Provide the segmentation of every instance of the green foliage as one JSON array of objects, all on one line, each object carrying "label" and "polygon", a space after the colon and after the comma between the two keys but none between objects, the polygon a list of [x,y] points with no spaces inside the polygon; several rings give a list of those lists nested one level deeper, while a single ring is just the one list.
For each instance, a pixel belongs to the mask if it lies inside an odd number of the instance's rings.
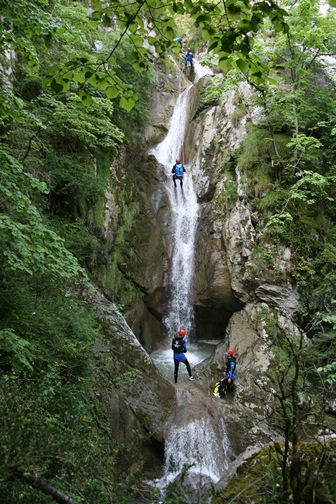
[{"label": "green foliage", "polygon": [[[320,325],[316,335],[312,342],[311,352],[318,356],[318,363],[319,365],[316,370],[320,375],[324,384],[330,385],[330,390],[332,393],[332,388],[336,381],[336,363],[335,359],[336,351],[336,316],[334,312],[327,315],[317,314],[320,318]],[[333,312],[334,310],[335,301],[332,299]],[[311,357],[310,353],[307,358]]]},{"label": "green foliage", "polygon": [[12,369],[14,374],[19,374],[23,371],[28,370],[32,371],[33,369],[31,363],[33,356],[29,349],[29,342],[26,340],[16,335],[13,330],[8,328],[0,331],[0,348],[2,357],[2,363],[4,368]]},{"label": "green foliage", "polygon": [[318,199],[322,198],[328,201],[333,201],[332,197],[328,196],[328,189],[330,189],[330,180],[326,177],[318,173],[306,170],[301,173],[295,176],[300,179],[292,186],[291,191],[291,198],[296,199],[303,201],[308,205],[314,204]]},{"label": "green foliage", "polygon": [[220,74],[218,75],[214,75],[211,80],[211,84],[206,87],[205,91],[205,95],[208,101],[210,102],[214,100],[219,100],[223,95],[223,87],[226,81],[224,76]]},{"label": "green foliage", "polygon": [[266,227],[268,228],[272,228],[272,232],[276,235],[285,237],[286,234],[288,229],[288,224],[292,223],[293,222],[293,218],[291,214],[286,212],[285,213],[273,215],[268,221]]},{"label": "green foliage", "polygon": [[[80,396],[87,391],[55,379],[51,375],[44,373],[36,380],[0,380],[1,392],[0,406],[5,429],[1,429],[2,463],[0,468],[2,500],[5,504],[18,501],[23,498],[26,503],[32,504],[38,502],[45,503],[50,502],[50,498],[41,494],[35,489],[8,479],[8,465],[27,468],[34,474],[43,473],[44,477],[55,487],[79,502],[86,501],[104,502],[105,496],[109,491],[113,493],[113,481],[112,476],[117,457],[118,451],[113,449],[99,433],[96,429],[92,410]],[[62,480],[56,476],[62,470]],[[95,471],[104,482],[94,476]],[[104,458],[104,464],[99,462]]]},{"label": "green foliage", "polygon": [[118,494],[128,495],[130,484],[126,476],[121,476],[123,491],[118,490],[118,479],[121,472],[121,461],[127,457],[131,462],[133,454],[106,434],[110,431],[110,414],[99,395],[91,393],[98,388],[97,360],[92,350],[94,340],[102,338],[102,332],[96,321],[96,313],[68,286],[55,282],[48,276],[18,274],[3,277],[0,286],[0,416],[1,420],[0,439],[0,471],[1,477],[0,487],[2,502],[6,504],[22,500],[29,504],[50,502],[50,497],[44,495],[35,488],[14,480],[9,471],[9,467],[18,467],[37,475],[56,488],[77,501],[103,503],[109,495],[116,502],[120,502]]},{"label": "green foliage", "polygon": [[257,164],[261,163],[265,166],[268,160],[268,171],[272,170],[271,160],[273,155],[273,149],[270,136],[269,138],[266,131],[259,128],[255,128],[253,127],[246,138],[244,139],[238,161],[240,167],[245,170],[253,168]]},{"label": "green foliage", "polygon": [[0,193],[2,202],[1,211],[7,213],[2,213],[0,217],[0,255],[2,266],[5,270],[15,271],[20,270],[32,274],[36,272],[42,272],[67,278],[71,278],[80,275],[86,277],[84,270],[80,268],[75,258],[64,246],[63,240],[44,225],[40,214],[29,198],[29,190],[35,190],[46,193],[47,189],[45,185],[30,175],[23,172],[23,168],[8,154],[4,150],[0,150]]},{"label": "green foliage", "polygon": [[116,387],[121,387],[134,388],[136,383],[141,378],[141,374],[137,369],[133,369],[131,370],[126,372],[121,376],[115,378],[115,383]]},{"label": "green foliage", "polygon": [[[130,41],[124,40],[115,53],[117,63],[119,72],[123,75],[124,82],[135,90],[139,98],[135,106],[129,111],[125,111],[125,108],[120,104],[115,103],[114,108],[114,113],[113,117],[116,123],[124,132],[128,132],[130,121],[133,126],[133,130],[132,141],[140,141],[143,132],[148,123],[149,116],[148,111],[148,106],[152,97],[151,92],[151,88],[155,81],[155,75],[153,65],[149,64],[146,72],[136,72],[132,63],[132,55],[134,47]],[[111,44],[111,40],[105,42]]]},{"label": "green foliage", "polygon": [[250,128],[239,155],[238,163],[248,181],[247,188],[253,209],[259,212],[259,222],[267,224],[261,238],[263,245],[273,241],[290,247],[293,260],[293,279],[299,284],[305,320],[310,316],[312,325],[318,311],[324,312],[332,299],[335,286],[333,248],[336,242],[333,231],[335,224],[335,205],[333,188],[335,181],[335,150],[332,139],[333,124],[331,119],[335,117],[334,85],[323,71],[324,62],[320,60],[320,53],[333,52],[333,33],[336,23],[334,12],[323,15],[319,12],[317,2],[301,1],[290,7],[291,14],[288,20],[289,32],[285,35],[279,33],[273,38],[259,41],[255,45],[255,50],[272,69],[272,75],[278,82],[253,83],[259,99],[250,101],[252,106],[258,105],[264,108],[264,119],[257,128]]},{"label": "green foliage", "polygon": [[[30,277],[25,274],[17,273],[11,274],[3,278],[0,294],[1,298],[0,323],[1,330],[5,331],[2,335],[2,343],[7,352],[17,359],[18,347],[22,347],[26,354],[25,360],[29,362],[32,367],[26,365],[25,375],[37,374],[42,370],[61,374],[70,377],[75,370],[78,375],[80,370],[84,371],[89,354],[89,349],[96,332],[93,322],[93,314],[76,299],[75,293],[71,290],[71,286],[63,282],[63,287],[60,286],[47,275],[35,275]],[[7,359],[3,365],[8,367]],[[11,334],[15,335],[15,340],[11,338]]]},{"label": "green foliage", "polygon": [[77,218],[74,222],[62,223],[59,233],[64,239],[65,241],[66,248],[73,253],[80,263],[80,264],[89,266],[95,261],[99,245],[99,241],[97,237],[93,235],[80,218]]},{"label": "green foliage", "polygon": [[[240,504],[251,502],[258,504],[276,504],[287,501],[286,493],[281,493],[282,477],[278,470],[283,443],[277,443],[264,447],[257,453],[249,458],[229,480],[223,489],[217,493],[211,504],[226,504],[231,501]],[[301,463],[299,470],[306,476],[303,488],[302,502],[309,502],[314,500],[321,503],[333,502],[335,496],[333,471],[335,463],[332,455],[335,449],[335,444],[333,441],[326,446],[315,443],[300,443],[299,448]]]},{"label": "green foliage", "polygon": [[296,158],[292,160],[294,170],[298,169],[302,166],[306,166],[309,164],[311,165],[318,155],[318,151],[322,146],[321,142],[317,139],[311,136],[308,136],[303,133],[294,134],[292,140],[287,145],[287,147],[292,148]]},{"label": "green foliage", "polygon": [[[91,104],[91,99],[85,88],[85,84],[89,83],[111,99],[119,98],[120,107],[131,110],[138,98],[137,93],[118,76],[116,51],[122,40],[127,37],[132,45],[133,49],[130,59],[135,69],[140,72],[148,71],[151,54],[147,46],[153,46],[158,54],[175,47],[174,37],[177,30],[174,15],[188,14],[202,31],[203,40],[209,44],[209,49],[218,55],[220,67],[225,70],[232,66],[251,73],[251,79],[261,81],[268,69],[256,55],[252,55],[253,39],[252,32],[256,32],[262,27],[265,18],[269,18],[276,30],[288,31],[284,19],[286,12],[274,3],[240,3],[227,1],[224,6],[203,2],[195,9],[192,3],[184,2],[169,4],[161,0],[157,0],[149,6],[144,2],[137,3],[116,1],[111,5],[95,0],[90,18],[90,28],[95,29],[114,30],[117,42],[106,50],[89,50],[84,42],[80,53],[69,55],[65,62],[56,62],[48,69],[43,83],[50,86],[56,92],[67,91],[73,82],[81,87],[79,95],[84,103]],[[3,29],[0,34],[3,48],[16,50],[22,55],[28,58],[33,66],[37,67],[38,61],[33,41],[36,37],[45,41],[46,45],[65,42],[70,46],[72,41],[81,39],[78,29],[79,22],[68,7],[57,1],[53,10],[44,9],[46,3],[37,1],[17,0],[14,10],[10,10],[10,2],[2,0],[0,5],[3,18]],[[78,14],[78,19],[83,20],[84,7],[77,2],[72,6]],[[101,40],[100,36],[94,36],[87,28],[86,37],[91,36],[93,40]],[[25,24],[21,18],[21,12],[25,12]],[[148,31],[145,26],[145,20],[152,30]]]},{"label": "green foliage", "polygon": [[224,173],[224,182],[223,189],[218,195],[216,199],[216,203],[221,206],[225,208],[224,216],[227,211],[228,211],[234,207],[237,197],[237,184],[236,180],[233,180],[231,174]]},{"label": "green foliage", "polygon": [[[31,66],[38,67],[38,59],[34,42],[34,37],[40,37],[48,45],[52,38],[61,28],[58,20],[49,12],[49,2],[45,0],[36,1],[32,2],[28,0],[19,0],[14,3],[9,0],[1,0],[0,5],[0,10],[2,14],[2,23],[0,33],[0,46],[3,51],[14,50],[26,58]],[[25,13],[24,17],[21,13]]]},{"label": "green foliage", "polygon": [[327,376],[325,379],[326,382],[330,384],[332,384],[336,382],[336,361],[330,364],[327,364],[324,366],[317,368],[317,372],[321,373],[325,373]]},{"label": "green foliage", "polygon": [[245,117],[246,117],[246,111],[247,113],[245,106],[242,104],[236,107],[233,114],[232,113],[231,119],[232,125],[236,128],[238,128],[239,125],[241,120]]},{"label": "green foliage", "polygon": [[[243,78],[248,79],[259,93],[258,105],[264,106],[265,119],[257,128],[249,125],[249,133],[239,154],[238,164],[247,180],[246,195],[267,226],[255,256],[259,269],[272,278],[272,257],[265,243],[273,240],[291,247],[304,307],[304,321],[310,328],[321,318],[321,336],[314,335],[322,375],[334,382],[334,321],[323,316],[330,308],[336,286],[335,219],[334,184],[336,180],[334,134],[335,101],[333,84],[324,77],[326,85],[321,89],[322,68],[317,57],[330,49],[335,26],[332,16],[319,17],[316,3],[300,1],[289,5],[288,29],[284,22],[285,12],[274,3],[225,1],[221,4],[181,2],[170,4],[156,0],[152,4],[93,0],[89,21],[86,2],[0,0],[1,21],[0,39],[2,50],[15,49],[18,55],[12,84],[4,71],[0,89],[1,157],[0,180],[1,210],[0,255],[2,270],[0,290],[0,360],[1,476],[1,494],[5,504],[23,500],[28,504],[45,503],[51,499],[8,479],[8,465],[16,464],[41,475],[80,502],[121,502],[127,499],[129,482],[117,481],[118,464],[125,449],[108,437],[110,413],[92,394],[98,373],[92,351],[93,341],[102,337],[93,313],[78,300],[71,280],[85,274],[72,254],[84,265],[91,268],[97,257],[104,223],[105,191],[110,189],[116,201],[118,221],[111,254],[102,272],[106,274],[106,286],[129,301],[137,293],[124,261],[135,261],[126,241],[139,211],[129,178],[117,175],[111,178],[111,162],[121,143],[138,141],[147,121],[151,87],[154,80],[152,54],[146,42],[154,47],[164,63],[169,50],[175,51],[176,21],[197,25],[189,31],[191,43],[201,46],[200,34],[214,55],[211,63],[228,73],[216,75],[207,90],[207,99],[219,102],[227,91],[234,89]],[[273,456],[259,465],[263,496],[271,503],[280,479]],[[216,202],[230,211],[236,199],[236,182],[232,170],[226,167],[223,191]],[[294,380],[293,355],[276,348],[286,394]],[[283,339],[272,313],[263,313],[262,321],[273,338]],[[251,489],[237,488],[229,499],[259,499],[251,491],[260,487],[251,480]],[[132,369],[122,377],[116,376],[115,385],[132,385],[136,374]],[[292,416],[294,406],[285,397],[283,422]],[[261,44],[254,42],[266,19],[267,36]],[[240,105],[231,121],[238,125],[246,103]],[[176,503],[184,495],[172,492],[169,498]],[[326,482],[322,495],[331,494]],[[270,71],[278,83],[266,78]],[[144,18],[154,32],[147,32]],[[302,376],[294,385],[302,387]],[[3,69],[9,64],[2,57]]]},{"label": "green foliage", "polygon": [[107,148],[105,147],[113,148],[118,143],[122,141],[124,135],[111,121],[113,114],[113,105],[108,99],[91,96],[91,103],[84,108],[82,107],[81,100],[75,93],[69,92],[64,95],[61,95],[57,98],[47,94],[42,95],[38,100],[43,114],[43,119],[46,124],[52,124],[52,128],[57,130],[60,136],[67,136],[69,141],[76,142],[80,142],[89,148],[100,147]]}]

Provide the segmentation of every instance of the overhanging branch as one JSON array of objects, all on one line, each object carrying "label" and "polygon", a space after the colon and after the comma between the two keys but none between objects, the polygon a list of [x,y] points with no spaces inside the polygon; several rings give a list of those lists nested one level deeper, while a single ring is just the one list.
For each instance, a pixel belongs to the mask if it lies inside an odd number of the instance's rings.
[{"label": "overhanging branch", "polygon": [[79,504],[79,503],[63,493],[52,486],[44,483],[36,476],[30,473],[16,467],[10,467],[9,470],[12,475],[19,479],[21,479],[31,486],[41,491],[46,494],[51,496],[56,502],[63,504]]}]

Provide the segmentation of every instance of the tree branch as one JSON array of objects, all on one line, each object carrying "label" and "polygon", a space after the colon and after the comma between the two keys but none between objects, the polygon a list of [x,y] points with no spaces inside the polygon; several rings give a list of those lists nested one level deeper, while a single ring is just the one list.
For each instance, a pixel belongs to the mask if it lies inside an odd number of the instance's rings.
[{"label": "tree branch", "polygon": [[79,503],[50,485],[44,483],[36,476],[30,473],[16,467],[10,467],[9,470],[12,475],[19,479],[23,479],[27,484],[41,491],[46,494],[51,496],[54,500],[62,504],[79,504]]}]

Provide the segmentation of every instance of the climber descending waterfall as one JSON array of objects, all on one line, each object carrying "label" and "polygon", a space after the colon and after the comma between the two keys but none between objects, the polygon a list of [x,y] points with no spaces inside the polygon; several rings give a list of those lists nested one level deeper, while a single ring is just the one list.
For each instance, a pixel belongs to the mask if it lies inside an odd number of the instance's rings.
[{"label": "climber descending waterfall", "polygon": [[[183,197],[175,189],[173,184],[167,184],[167,190],[169,198],[172,218],[172,239],[170,255],[171,259],[170,270],[165,286],[167,292],[168,304],[164,321],[168,340],[172,339],[178,328],[182,326],[186,328],[188,334],[192,337],[195,333],[194,324],[193,291],[194,263],[194,248],[195,232],[198,214],[198,204],[192,176],[192,167],[184,164],[184,143],[191,110],[192,94],[196,87],[191,83],[180,95],[175,106],[168,133],[162,142],[150,151],[166,169],[167,176],[171,175],[172,166],[176,163],[176,157],[181,158],[180,162],[186,166],[187,176],[183,178]],[[202,66],[195,61],[195,83],[202,76],[210,72],[208,68]]]},{"label": "climber descending waterfall", "polygon": [[182,163],[181,162],[180,158],[176,158],[176,162],[172,169],[174,186],[175,188],[177,187],[176,182],[176,180],[180,182],[180,186],[182,190],[183,186],[183,176],[186,171]]},{"label": "climber descending waterfall", "polygon": [[[192,282],[194,271],[194,238],[198,212],[197,200],[192,178],[192,167],[187,167],[188,176],[185,177],[183,185],[183,196],[176,192],[173,184],[167,184],[167,190],[170,202],[172,227],[172,238],[170,255],[171,259],[170,272],[166,282],[166,287],[168,302],[167,311],[164,321],[168,339],[171,340],[180,326],[185,327],[189,335],[194,333],[194,315],[192,293]],[[179,97],[175,106],[168,133],[164,140],[156,147],[150,151],[166,169],[167,176],[171,176],[172,167],[183,151],[184,138],[189,117],[190,93],[193,86],[189,85]],[[183,164],[183,155],[180,160]]]}]

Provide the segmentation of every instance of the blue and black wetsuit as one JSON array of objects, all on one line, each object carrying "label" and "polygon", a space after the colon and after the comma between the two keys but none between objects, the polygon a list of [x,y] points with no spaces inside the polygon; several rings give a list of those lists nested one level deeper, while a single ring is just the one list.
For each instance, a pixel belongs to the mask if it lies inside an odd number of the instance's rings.
[{"label": "blue and black wetsuit", "polygon": [[[221,398],[225,396],[227,388],[232,386],[235,378],[236,364],[236,357],[232,356],[231,355],[227,361],[227,366],[226,370],[225,375],[220,381],[220,386],[218,392]],[[232,382],[228,383],[227,382],[230,377]]]},{"label": "blue and black wetsuit", "polygon": [[190,365],[188,360],[185,355],[187,351],[187,347],[183,337],[179,336],[175,336],[172,341],[172,349],[174,352],[174,382],[177,383],[179,364],[181,361],[186,365],[189,376],[191,379],[192,375]]},{"label": "blue and black wetsuit", "polygon": [[187,66],[188,62],[189,62],[192,69],[193,69],[193,54],[192,52],[188,50],[185,55],[185,66]]},{"label": "blue and black wetsuit", "polygon": [[176,187],[176,179],[180,180],[181,189],[183,186],[183,175],[186,171],[182,163],[175,163],[175,164],[172,169],[173,177],[174,186]]}]

